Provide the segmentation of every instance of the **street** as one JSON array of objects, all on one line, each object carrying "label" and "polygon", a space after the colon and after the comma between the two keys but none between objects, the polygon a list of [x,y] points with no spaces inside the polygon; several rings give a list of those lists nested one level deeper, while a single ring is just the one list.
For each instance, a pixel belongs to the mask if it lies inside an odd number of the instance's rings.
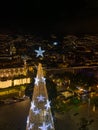
[{"label": "street", "polygon": [[0,121],[0,130],[25,130],[27,117],[29,110],[30,102],[31,101],[27,99],[27,100],[15,103],[8,105],[6,105],[0,106],[0,118],[1,116]]}]

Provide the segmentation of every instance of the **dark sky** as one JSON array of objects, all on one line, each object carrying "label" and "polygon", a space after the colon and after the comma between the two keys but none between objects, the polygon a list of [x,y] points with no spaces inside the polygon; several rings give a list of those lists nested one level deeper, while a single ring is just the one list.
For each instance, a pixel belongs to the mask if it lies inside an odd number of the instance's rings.
[{"label": "dark sky", "polygon": [[55,20],[56,16],[62,15],[60,14],[62,13],[68,14],[73,11],[75,11],[73,12],[78,11],[82,9],[86,6],[86,4],[85,0],[69,0],[65,1],[59,0],[26,0],[22,2],[22,0],[18,1],[12,0],[14,1],[7,0],[9,1],[4,0],[3,1],[0,5],[0,16],[1,14],[2,18],[6,18],[8,19],[8,18],[12,19],[15,18],[19,20],[20,19],[31,18],[33,21],[33,16],[34,18],[45,16],[43,17],[47,18],[49,17],[50,19],[54,18]]},{"label": "dark sky", "polygon": [[[48,26],[53,26],[59,22],[60,22],[64,21],[65,23],[66,24],[72,20],[74,19],[79,20],[82,18],[85,19],[85,17],[96,17],[98,16],[97,11],[98,13],[98,4],[97,0],[59,0],[21,0],[12,0],[14,1],[8,0],[2,0],[4,1],[0,3],[0,26],[2,27],[21,26],[30,27],[34,27],[35,25],[38,27],[43,26],[41,27]],[[75,23],[75,20],[74,21]]]}]

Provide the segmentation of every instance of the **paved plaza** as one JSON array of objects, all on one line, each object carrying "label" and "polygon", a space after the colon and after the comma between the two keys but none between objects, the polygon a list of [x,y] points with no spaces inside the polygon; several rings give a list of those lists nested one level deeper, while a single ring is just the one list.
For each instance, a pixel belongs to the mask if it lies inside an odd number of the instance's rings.
[{"label": "paved plaza", "polygon": [[88,107],[88,104],[83,104],[83,105],[71,107],[73,108],[68,111],[63,112],[65,113],[56,113],[55,116],[56,120],[55,122],[55,126],[56,130],[98,130],[98,108],[95,109],[95,111],[93,111],[93,106]]}]

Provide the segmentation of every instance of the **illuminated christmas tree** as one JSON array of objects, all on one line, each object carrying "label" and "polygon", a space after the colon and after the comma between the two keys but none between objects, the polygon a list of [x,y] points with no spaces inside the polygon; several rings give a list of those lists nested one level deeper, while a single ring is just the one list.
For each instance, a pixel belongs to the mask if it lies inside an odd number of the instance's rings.
[{"label": "illuminated christmas tree", "polygon": [[[46,79],[44,77],[43,72],[42,65],[43,64],[39,63],[37,71],[37,74],[35,78],[34,88],[31,104],[29,114],[27,118],[27,121],[26,130],[55,130],[54,125],[53,119],[51,111],[51,101],[49,101],[46,87]],[[37,57],[39,56],[43,56],[44,49],[42,52],[41,47],[39,47],[39,50],[35,50],[36,53],[37,51]]]}]

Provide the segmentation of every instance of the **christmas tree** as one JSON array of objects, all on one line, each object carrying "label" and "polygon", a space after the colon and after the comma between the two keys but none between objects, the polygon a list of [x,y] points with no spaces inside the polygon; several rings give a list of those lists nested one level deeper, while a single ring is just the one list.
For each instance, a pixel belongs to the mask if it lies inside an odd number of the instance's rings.
[{"label": "christmas tree", "polygon": [[[46,79],[44,78],[42,65],[43,64],[39,63],[37,71],[37,74],[35,78],[34,87],[32,98],[31,104],[28,117],[27,116],[27,121],[26,130],[55,130],[54,125],[53,119],[51,111],[51,101],[49,101],[46,87]],[[39,50],[35,50],[36,53],[37,51],[37,57],[39,56],[43,56],[43,52],[45,52],[41,50],[41,48],[40,46]]]}]

